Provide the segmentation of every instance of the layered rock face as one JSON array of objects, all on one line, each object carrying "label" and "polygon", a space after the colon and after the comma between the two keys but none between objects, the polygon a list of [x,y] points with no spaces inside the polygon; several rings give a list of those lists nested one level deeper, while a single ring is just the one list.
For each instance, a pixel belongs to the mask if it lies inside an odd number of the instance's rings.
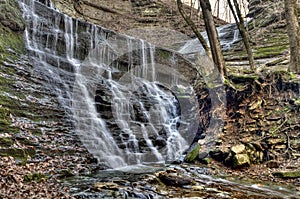
[{"label": "layered rock face", "polygon": [[[115,0],[111,1],[99,0],[95,1],[89,0],[69,0],[65,1],[59,0],[54,0],[55,5],[63,12],[69,15],[89,21],[100,26],[136,37],[148,41],[153,44],[163,46],[169,46],[173,43],[178,43],[189,38],[186,36],[194,36],[193,32],[180,15],[177,8],[176,2],[172,0],[149,0],[145,1],[141,0],[133,0],[127,1]],[[200,30],[205,30],[204,22],[201,16],[193,15],[193,19]],[[223,20],[216,19],[216,24],[219,25],[225,24]]]},{"label": "layered rock face", "polygon": [[25,25],[22,17],[18,11],[18,6],[16,2],[14,1],[7,1],[4,0],[0,1],[0,11],[1,9],[0,17],[0,23],[4,26],[9,28],[13,31],[22,31],[25,29]]}]

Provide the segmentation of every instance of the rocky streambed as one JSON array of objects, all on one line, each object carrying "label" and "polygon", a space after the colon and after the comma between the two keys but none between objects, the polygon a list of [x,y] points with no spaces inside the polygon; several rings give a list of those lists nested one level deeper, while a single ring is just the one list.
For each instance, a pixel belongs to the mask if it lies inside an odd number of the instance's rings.
[{"label": "rocky streambed", "polygon": [[66,179],[65,185],[71,187],[70,192],[77,198],[242,198],[249,198],[253,199],[258,198],[299,198],[300,196],[295,186],[284,185],[268,182],[268,183],[257,180],[251,180],[244,176],[232,175],[225,173],[220,169],[216,167],[206,167],[198,165],[184,165],[170,165],[166,167],[156,167],[142,166],[130,167],[114,170],[107,170],[99,171],[91,175]]}]

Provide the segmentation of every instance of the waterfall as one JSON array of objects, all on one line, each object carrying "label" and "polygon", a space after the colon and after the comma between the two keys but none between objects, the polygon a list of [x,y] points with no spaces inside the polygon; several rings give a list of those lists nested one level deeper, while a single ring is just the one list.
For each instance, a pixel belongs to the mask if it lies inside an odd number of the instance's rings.
[{"label": "waterfall", "polygon": [[[29,54],[34,62],[35,70],[42,75],[46,82],[58,99],[66,114],[73,122],[76,132],[84,146],[102,163],[114,168],[130,165],[166,163],[179,159],[189,146],[197,131],[199,122],[197,110],[197,101],[190,81],[195,81],[197,73],[187,62],[173,52],[158,48],[145,41],[122,35],[95,25],[72,18],[57,11],[51,2],[41,2],[33,0],[19,0],[26,24],[24,36]],[[185,77],[183,73],[190,74],[189,78]]]},{"label": "waterfall", "polygon": [[[227,24],[217,28],[217,30],[222,50],[227,50],[231,48],[236,42],[240,41],[240,35],[239,31],[236,26],[236,24]],[[185,43],[178,51],[179,53],[186,54],[192,54],[200,52],[201,54],[205,54],[205,52],[203,48],[198,39],[199,38],[194,38],[196,39],[191,39],[185,42]],[[209,46],[209,44],[208,37],[206,32],[201,32],[202,37],[203,36]]]}]

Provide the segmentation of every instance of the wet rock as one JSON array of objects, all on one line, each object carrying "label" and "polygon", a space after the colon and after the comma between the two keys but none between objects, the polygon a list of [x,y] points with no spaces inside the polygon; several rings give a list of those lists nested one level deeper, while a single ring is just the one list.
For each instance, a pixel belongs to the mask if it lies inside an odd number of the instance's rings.
[{"label": "wet rock", "polygon": [[170,186],[176,186],[181,187],[186,185],[190,185],[194,184],[194,183],[193,179],[189,177],[184,175],[177,172],[161,171],[163,172],[159,172],[156,174],[160,181],[164,183],[165,185]]},{"label": "wet rock", "polygon": [[191,188],[196,191],[201,191],[205,189],[205,187],[200,185],[196,185],[198,186],[192,186]]},{"label": "wet rock", "polygon": [[209,154],[206,152],[200,152],[198,155],[198,157],[200,160],[208,157]]},{"label": "wet rock", "polygon": [[246,167],[250,166],[250,160],[248,155],[246,154],[237,154],[233,156],[232,167],[235,168],[239,168]]},{"label": "wet rock", "polygon": [[96,182],[93,187],[95,188],[93,189],[100,191],[109,189],[110,190],[117,190],[119,189],[119,185],[115,183],[109,182]]},{"label": "wet rock", "polygon": [[59,176],[61,178],[63,178],[75,176],[75,174],[71,171],[73,170],[67,169],[63,169],[65,170],[61,170]]},{"label": "wet rock", "polygon": [[300,178],[300,170],[296,171],[281,171],[275,172],[274,171],[273,176],[286,179],[299,178]]},{"label": "wet rock", "polygon": [[199,151],[201,148],[201,146],[197,143],[196,142],[193,146],[192,145],[190,150],[185,157],[184,161],[189,163],[194,162],[197,157],[199,153]]}]

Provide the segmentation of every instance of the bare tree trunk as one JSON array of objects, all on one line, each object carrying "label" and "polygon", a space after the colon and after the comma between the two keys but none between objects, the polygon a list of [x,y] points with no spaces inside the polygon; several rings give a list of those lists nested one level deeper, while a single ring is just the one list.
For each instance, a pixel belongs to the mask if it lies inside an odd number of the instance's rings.
[{"label": "bare tree trunk", "polygon": [[217,66],[222,78],[223,80],[225,75],[226,77],[226,70],[224,58],[222,52],[221,46],[219,40],[218,34],[215,25],[212,13],[211,6],[209,0],[200,0],[200,5],[202,9],[203,16],[208,37],[211,49],[213,61]]},{"label": "bare tree trunk", "polygon": [[177,3],[178,9],[180,13],[188,25],[190,26],[197,37],[202,45],[206,53],[210,58],[211,56],[210,49],[206,42],[206,41],[199,31],[198,30],[195,24],[192,20],[186,13],[183,7],[181,0],[177,0]]},{"label": "bare tree trunk", "polygon": [[290,49],[290,58],[289,71],[299,73],[300,71],[300,42],[299,35],[300,33],[298,21],[297,4],[297,0],[284,0],[286,17],[287,25],[287,32],[289,37]]},{"label": "bare tree trunk", "polygon": [[228,4],[233,15],[240,33],[242,37],[243,42],[248,56],[248,59],[251,70],[255,70],[255,67],[253,54],[252,49],[250,43],[249,34],[244,24],[244,20],[239,7],[237,0],[233,0],[235,9],[233,7],[231,0],[228,0]]}]

